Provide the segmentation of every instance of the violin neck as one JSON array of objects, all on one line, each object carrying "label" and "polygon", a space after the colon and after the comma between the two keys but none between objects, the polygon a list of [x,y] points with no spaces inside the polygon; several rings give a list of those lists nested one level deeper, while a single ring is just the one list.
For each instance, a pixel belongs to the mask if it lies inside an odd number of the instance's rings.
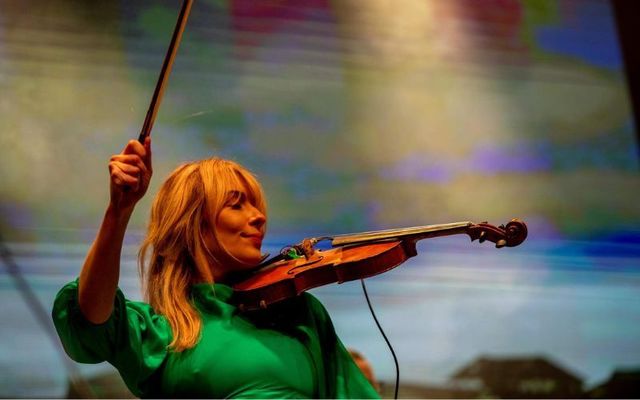
[{"label": "violin neck", "polygon": [[474,225],[471,221],[433,225],[422,226],[405,228],[365,232],[353,234],[340,235],[334,236],[331,243],[333,247],[355,244],[360,244],[377,241],[398,239],[399,240],[408,240],[415,242],[422,239],[452,235],[466,233],[470,227]]}]

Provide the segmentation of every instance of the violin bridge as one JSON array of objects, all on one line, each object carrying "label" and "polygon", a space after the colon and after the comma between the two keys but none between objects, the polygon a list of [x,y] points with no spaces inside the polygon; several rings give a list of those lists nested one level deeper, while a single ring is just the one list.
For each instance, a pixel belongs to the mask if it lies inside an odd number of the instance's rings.
[{"label": "violin bridge", "polygon": [[300,245],[300,249],[307,260],[315,253],[314,245],[317,242],[315,238],[307,238],[302,241]]}]

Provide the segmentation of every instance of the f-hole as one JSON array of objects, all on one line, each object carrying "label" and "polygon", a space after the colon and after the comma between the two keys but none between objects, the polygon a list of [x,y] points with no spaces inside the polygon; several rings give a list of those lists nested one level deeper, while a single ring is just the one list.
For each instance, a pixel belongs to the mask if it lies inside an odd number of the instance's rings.
[{"label": "f-hole", "polygon": [[300,265],[298,265],[292,268],[288,271],[287,270],[287,274],[294,274],[296,269],[297,269],[309,266],[319,262],[320,261],[325,257],[323,256],[319,256],[316,260],[310,261]]}]

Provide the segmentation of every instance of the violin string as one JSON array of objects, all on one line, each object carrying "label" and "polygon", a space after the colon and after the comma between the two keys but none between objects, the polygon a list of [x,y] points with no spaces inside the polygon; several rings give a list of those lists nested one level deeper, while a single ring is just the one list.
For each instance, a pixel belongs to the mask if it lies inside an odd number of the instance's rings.
[{"label": "violin string", "polygon": [[399,378],[400,380],[399,370],[399,366],[397,358],[393,348],[391,344],[383,330],[376,316],[372,306],[365,286],[364,279],[361,279],[361,285],[369,308],[372,316],[378,328],[386,343],[389,348],[394,360],[396,372],[396,378],[394,395],[394,399],[398,399]]}]

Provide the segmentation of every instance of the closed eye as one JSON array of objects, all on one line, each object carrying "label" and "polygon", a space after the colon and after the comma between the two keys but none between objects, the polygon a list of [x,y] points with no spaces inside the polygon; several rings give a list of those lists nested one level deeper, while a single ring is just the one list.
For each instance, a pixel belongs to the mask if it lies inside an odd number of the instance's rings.
[{"label": "closed eye", "polygon": [[245,193],[240,191],[233,190],[228,192],[227,199],[225,206],[237,210],[241,209],[247,198]]}]

